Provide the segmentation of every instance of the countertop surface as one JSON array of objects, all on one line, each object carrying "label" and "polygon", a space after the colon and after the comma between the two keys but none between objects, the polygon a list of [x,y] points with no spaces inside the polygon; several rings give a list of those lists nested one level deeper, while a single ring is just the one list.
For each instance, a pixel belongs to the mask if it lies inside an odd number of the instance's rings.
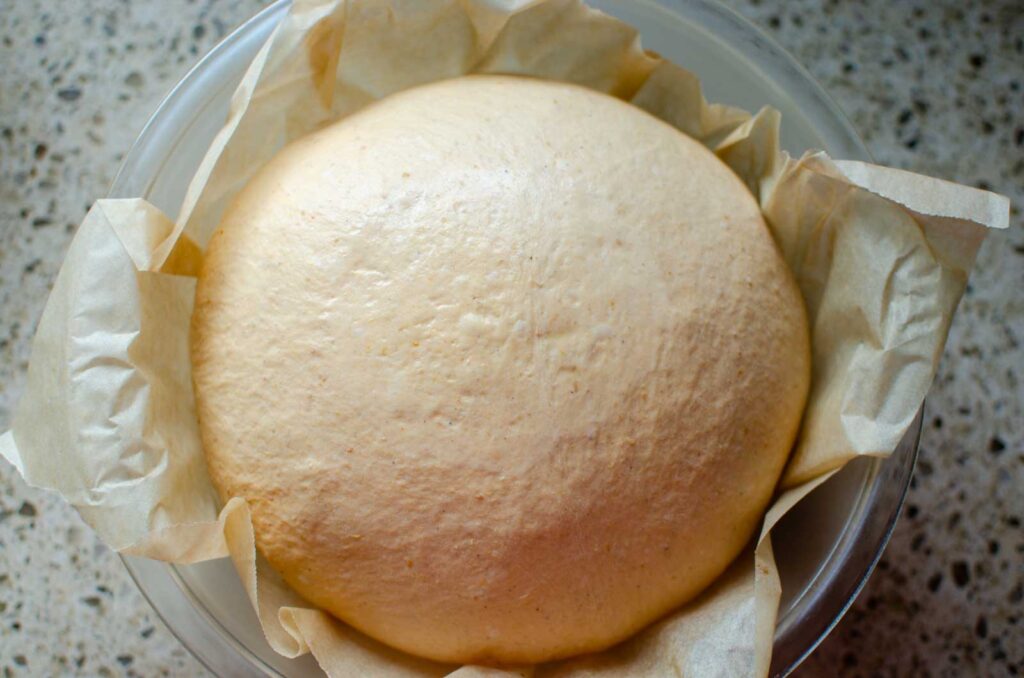
[{"label": "countertop surface", "polygon": [[[918,467],[903,516],[876,573],[833,633],[796,673],[801,676],[990,676],[1024,674],[1024,348],[1024,224],[1015,206],[1009,231],[993,234],[985,244],[951,332],[942,365],[928,401]],[[0,431],[5,430],[24,383],[30,340],[66,247],[91,201],[104,195],[125,152],[168,89],[223,36],[265,4],[260,0],[74,0],[0,0]],[[808,68],[848,114],[878,162],[1001,192],[1024,205],[1024,5],[1012,0],[888,2],[729,0],[728,4],[761,26]],[[0,461],[0,670],[6,676],[208,675],[149,609],[120,562],[60,499],[25,485],[11,467]]]}]

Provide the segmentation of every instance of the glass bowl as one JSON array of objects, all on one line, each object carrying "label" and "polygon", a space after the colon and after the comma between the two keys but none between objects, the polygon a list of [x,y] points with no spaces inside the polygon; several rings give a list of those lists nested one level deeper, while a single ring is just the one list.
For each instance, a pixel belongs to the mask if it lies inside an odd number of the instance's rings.
[{"label": "glass bowl", "polygon": [[[920,414],[893,455],[885,460],[861,458],[846,467],[788,514],[772,535],[783,586],[771,671],[772,676],[786,676],[833,628],[867,580],[889,538],[911,479],[921,427]],[[752,24],[712,0],[591,0],[591,4],[638,27],[646,47],[700,75],[708,100],[739,106],[752,111],[769,104],[782,112],[782,145],[792,154],[818,147],[841,159],[869,160],[866,149],[841,111],[795,60]],[[166,97],[129,151],[112,187],[110,197],[144,197],[170,215],[176,215],[190,179],[208,145],[225,120],[231,95],[254,55],[287,11],[289,0],[278,0],[233,32],[200,61]],[[179,567],[144,559],[127,558],[123,561],[145,597],[176,636],[212,672],[221,676],[273,675],[290,677],[321,674],[313,658],[285,659],[270,650],[230,561],[222,560]]]}]

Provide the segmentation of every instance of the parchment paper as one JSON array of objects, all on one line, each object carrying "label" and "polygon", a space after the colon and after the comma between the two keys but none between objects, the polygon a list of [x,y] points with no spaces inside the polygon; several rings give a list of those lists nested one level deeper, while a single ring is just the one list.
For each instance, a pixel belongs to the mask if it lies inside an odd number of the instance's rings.
[{"label": "parchment paper", "polygon": [[[113,549],[182,564],[231,556],[273,648],[289,658],[310,651],[330,676],[700,676],[764,676],[768,672],[780,588],[769,533],[782,514],[856,455],[891,454],[917,412],[934,376],[952,317],[986,228],[1006,228],[1009,201],[990,193],[862,163],[834,162],[820,152],[793,159],[778,150],[779,113],[766,108],[756,115],[704,101],[695,75],[642,50],[635,30],[574,0],[299,0],[257,56],[234,95],[229,118],[196,173],[175,222],[142,200],[99,200],[77,232],[43,314],[33,346],[26,391],[0,450],[30,484],[60,492]],[[588,657],[522,669],[442,666],[393,651],[313,608],[288,589],[256,553],[247,504],[237,497],[220,509],[204,465],[194,409],[187,340],[197,264],[225,206],[260,166],[290,141],[400,89],[468,73],[507,73],[574,82],[630,101],[711,147],[753,190],[807,303],[812,328],[813,384],[799,440],[760,536],[720,580],[696,600],[614,649]]]}]

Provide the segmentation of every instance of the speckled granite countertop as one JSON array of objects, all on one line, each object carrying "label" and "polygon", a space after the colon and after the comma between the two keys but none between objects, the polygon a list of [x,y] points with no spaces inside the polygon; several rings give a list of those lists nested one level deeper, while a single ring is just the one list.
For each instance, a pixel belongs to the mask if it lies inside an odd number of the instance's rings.
[{"label": "speckled granite countertop", "polygon": [[[1024,225],[1015,207],[1010,232],[993,234],[985,245],[953,329],[940,372],[930,397],[918,468],[905,511],[876,574],[838,628],[797,673],[802,676],[939,676],[1016,675],[1024,673],[1024,354]],[[206,50],[265,3],[261,0],[78,0],[56,4],[45,0],[0,0],[0,430],[6,429],[23,382],[30,338],[71,234],[91,202],[105,193],[121,158],[163,95]],[[809,68],[849,115],[879,162],[1002,192],[1024,205],[1024,6],[1014,0],[913,2],[809,0],[728,0],[733,7],[762,26]],[[205,671],[179,644],[148,607],[120,563],[58,498],[28,488],[0,461],[0,670],[7,676],[205,675]]]}]

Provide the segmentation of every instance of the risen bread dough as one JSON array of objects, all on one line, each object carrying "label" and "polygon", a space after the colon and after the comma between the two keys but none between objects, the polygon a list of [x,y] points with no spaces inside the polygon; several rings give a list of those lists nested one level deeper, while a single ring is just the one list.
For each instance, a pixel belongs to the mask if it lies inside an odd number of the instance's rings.
[{"label": "risen bread dough", "polygon": [[797,432],[809,380],[808,332],[801,298],[748,191],[729,169],[698,143],[627,103],[574,86],[507,77],[468,77],[396,94],[285,149],[248,184],[210,242],[196,296],[192,351],[199,417],[211,477],[223,496],[249,500],[259,549],[291,586],[308,600],[383,642],[418,655],[445,661],[492,663],[535,662],[603,648],[622,639],[698,593],[739,553],[757,527]]}]

